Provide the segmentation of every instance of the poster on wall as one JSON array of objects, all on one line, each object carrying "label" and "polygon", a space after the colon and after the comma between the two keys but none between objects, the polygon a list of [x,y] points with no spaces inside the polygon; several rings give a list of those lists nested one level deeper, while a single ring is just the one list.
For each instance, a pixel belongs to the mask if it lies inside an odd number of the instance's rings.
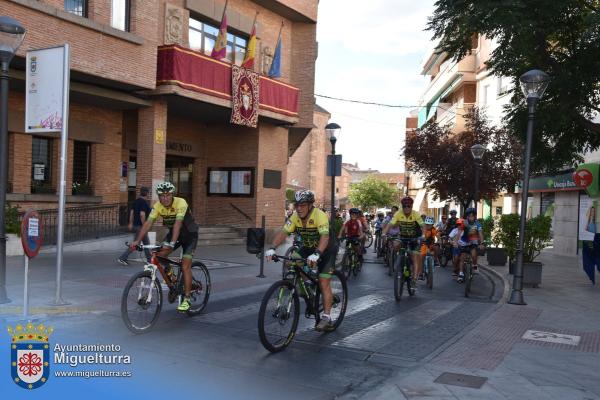
[{"label": "poster on wall", "polygon": [[69,82],[64,82],[65,68],[67,68],[66,49],[63,45],[59,47],[27,51],[26,60],[26,99],[25,122],[25,132],[29,133],[48,132],[61,132],[63,125],[63,110],[64,92],[69,88]]},{"label": "poster on wall", "polygon": [[579,240],[586,241],[593,241],[596,230],[597,232],[596,223],[596,219],[595,215],[596,211],[596,202],[587,195],[580,194],[579,213],[579,225],[578,229],[579,233]]}]

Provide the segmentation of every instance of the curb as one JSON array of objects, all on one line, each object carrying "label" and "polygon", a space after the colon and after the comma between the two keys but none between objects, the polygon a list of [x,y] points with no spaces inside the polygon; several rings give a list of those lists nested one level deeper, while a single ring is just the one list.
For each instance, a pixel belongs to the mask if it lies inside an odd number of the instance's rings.
[{"label": "curb", "polygon": [[489,266],[485,265],[479,264],[479,266],[488,272],[495,276],[502,281],[504,289],[501,297],[498,302],[498,304],[503,304],[507,303],[508,297],[509,299],[510,287],[510,283],[506,277],[505,276]]}]

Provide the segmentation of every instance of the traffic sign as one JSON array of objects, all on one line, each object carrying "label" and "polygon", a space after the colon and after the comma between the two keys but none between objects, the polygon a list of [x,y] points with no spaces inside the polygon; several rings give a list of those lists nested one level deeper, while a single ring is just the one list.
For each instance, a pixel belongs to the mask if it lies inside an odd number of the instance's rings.
[{"label": "traffic sign", "polygon": [[42,241],[42,226],[40,218],[37,212],[30,210],[24,215],[21,227],[21,240],[25,254],[30,258],[36,257],[41,247]]}]

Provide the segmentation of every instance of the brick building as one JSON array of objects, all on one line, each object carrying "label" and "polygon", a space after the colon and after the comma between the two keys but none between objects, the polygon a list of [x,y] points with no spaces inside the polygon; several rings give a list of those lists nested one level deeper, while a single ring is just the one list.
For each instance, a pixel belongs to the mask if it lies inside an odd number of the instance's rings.
[{"label": "brick building", "polygon": [[[227,60],[217,61],[209,57],[223,12],[225,0],[5,0],[0,3],[0,14],[16,18],[27,30],[25,40],[11,64],[11,89],[9,100],[9,186],[8,201],[19,206],[40,209],[56,207],[59,148],[57,136],[24,134],[24,58],[26,51],[69,43],[71,47],[71,72],[67,186],[67,205],[124,203],[135,197],[136,188],[155,185],[166,178],[176,184],[179,196],[187,199],[199,223],[245,226],[260,223],[260,216],[265,215],[269,227],[281,224],[288,159],[313,128],[315,59],[317,54],[316,34],[317,0],[230,0],[227,11],[229,25]],[[255,71],[261,73],[259,123],[255,129],[230,124],[231,98],[231,63],[241,64],[256,11],[258,40]],[[274,80],[266,77],[282,23],[281,78]],[[79,184],[78,190],[72,191],[74,181]]]},{"label": "brick building", "polygon": [[327,155],[331,153],[331,147],[328,136],[325,132],[325,126],[329,123],[330,113],[318,105],[315,105],[314,114],[314,127],[303,142],[290,157],[287,172],[287,179],[288,187],[293,188],[311,189],[315,194],[316,204],[319,208],[330,203],[330,178],[326,176],[326,167]]}]

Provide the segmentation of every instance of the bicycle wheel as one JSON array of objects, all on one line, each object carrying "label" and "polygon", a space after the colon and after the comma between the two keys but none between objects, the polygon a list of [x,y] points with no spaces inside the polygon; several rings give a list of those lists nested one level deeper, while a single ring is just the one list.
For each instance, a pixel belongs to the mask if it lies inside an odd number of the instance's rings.
[{"label": "bicycle wheel", "polygon": [[300,312],[300,307],[299,298],[292,282],[288,280],[280,280],[272,285],[265,294],[262,300],[259,312],[258,327],[260,340],[265,349],[273,353],[281,351],[291,343],[297,329]]},{"label": "bicycle wheel", "polygon": [[162,290],[160,282],[156,279],[152,280],[151,271],[141,271],[130,278],[123,291],[121,305],[121,316],[127,328],[134,333],[142,333],[150,330],[158,319],[162,305]]},{"label": "bicycle wheel", "polygon": [[471,289],[472,275],[472,267],[471,263],[466,263],[465,261],[464,270],[465,268],[464,274],[465,272],[465,297],[469,297]]},{"label": "bicycle wheel", "polygon": [[[442,249],[440,256],[440,266],[444,268],[447,266],[449,260],[449,256],[447,253],[446,249]],[[450,257],[451,259],[451,256]]]},{"label": "bicycle wheel", "polygon": [[[338,328],[344,318],[347,306],[348,296],[347,282],[345,276],[337,270],[331,274],[330,285],[333,296],[333,302],[330,314],[331,319],[334,330]],[[319,286],[316,292],[316,301],[319,305],[317,314],[315,317],[315,323],[318,324],[320,320],[321,312],[323,312],[323,299]]]},{"label": "bicycle wheel", "polygon": [[190,294],[190,309],[186,312],[190,316],[198,315],[206,306],[210,295],[211,287],[211,281],[209,272],[206,266],[200,262],[193,262],[191,270],[192,270],[192,286]]},{"label": "bicycle wheel", "polygon": [[354,254],[353,255],[353,264],[352,273],[354,277],[357,277],[360,271],[361,267],[361,263],[359,258],[358,255]]},{"label": "bicycle wheel", "polygon": [[433,259],[431,256],[427,256],[425,262],[425,269],[427,277],[427,287],[430,289],[434,288],[433,287],[433,276],[435,267],[434,266]]},{"label": "bicycle wheel", "polygon": [[389,260],[388,265],[388,275],[392,277],[395,270],[395,266],[397,258],[397,255],[392,246],[388,251],[389,251],[388,260]]},{"label": "bicycle wheel", "polygon": [[368,235],[367,233],[365,245],[365,249],[370,247],[373,243],[373,235],[374,234],[370,233]]},{"label": "bicycle wheel", "polygon": [[342,272],[347,279],[351,274],[352,270],[351,263],[352,262],[351,255],[347,252],[345,252],[341,262],[342,268]]},{"label": "bicycle wheel", "polygon": [[396,301],[400,301],[402,296],[405,279],[403,272],[404,270],[404,265],[406,262],[406,255],[400,255],[396,261],[395,270],[396,272],[394,282],[394,294]]},{"label": "bicycle wheel", "polygon": [[380,235],[376,234],[375,237],[375,243],[373,252],[377,254],[377,257],[379,257],[380,238]]}]

